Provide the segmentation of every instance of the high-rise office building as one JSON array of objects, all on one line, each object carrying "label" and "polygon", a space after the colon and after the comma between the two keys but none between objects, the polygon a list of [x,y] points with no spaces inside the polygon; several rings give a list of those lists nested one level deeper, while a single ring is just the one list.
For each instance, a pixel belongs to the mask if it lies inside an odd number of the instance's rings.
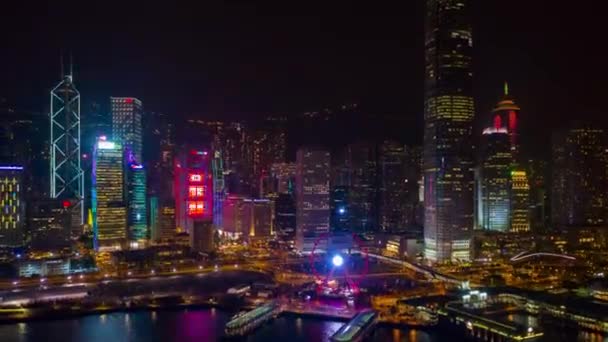
[{"label": "high-rise office building", "polygon": [[350,177],[349,198],[351,213],[351,227],[353,231],[362,232],[375,231],[378,223],[378,200],[377,147],[375,143],[357,143],[348,145],[347,150],[347,164],[350,171]]},{"label": "high-rise office building", "polygon": [[212,157],[208,151],[203,149],[185,147],[178,155],[175,162],[175,168],[174,175],[175,183],[174,187],[175,195],[175,209],[176,225],[178,230],[190,233],[195,222],[200,221],[213,220],[213,190]]},{"label": "high-rise office building", "polygon": [[474,117],[474,104],[472,88],[472,33],[469,15],[470,9],[470,0],[427,0],[426,5],[425,42],[425,78],[424,186],[425,222],[424,226],[425,254],[426,259],[431,262],[439,262],[469,259],[471,235],[473,227],[473,186],[472,125]]},{"label": "high-rise office building", "polygon": [[265,199],[250,199],[247,204],[251,207],[252,214],[252,223],[249,232],[249,239],[260,239],[269,238],[273,232],[273,206],[272,201]]},{"label": "high-rise office building", "polygon": [[293,194],[285,193],[280,195],[274,200],[275,206],[275,220],[274,225],[276,234],[284,240],[287,241],[294,242],[296,226],[296,213],[295,200]]},{"label": "high-rise office building", "polygon": [[510,208],[510,188],[511,184],[510,179],[510,173],[512,162],[512,156],[509,137],[506,129],[502,128],[491,127],[487,128],[483,131],[479,173],[477,179],[477,228],[486,230],[508,232],[510,228],[511,213]]},{"label": "high-rise office building", "polygon": [[150,237],[147,222],[146,187],[146,171],[142,164],[132,163],[127,167],[127,195],[128,217],[128,238],[132,246],[143,246]]},{"label": "high-rise office building", "polygon": [[10,165],[0,165],[0,205],[2,210],[0,210],[0,247],[18,247],[24,245],[25,211],[23,185],[23,179],[24,169],[22,166]]},{"label": "high-rise office building", "polygon": [[293,193],[295,185],[296,165],[295,163],[272,163],[270,170],[270,174],[272,186],[271,185],[272,190],[278,194]]},{"label": "high-rise office building", "polygon": [[0,164],[7,165],[20,165],[24,167],[23,181],[26,188],[24,192],[26,199],[49,198],[48,175],[48,166],[50,162],[48,144],[49,139],[48,116],[42,113],[26,111],[4,103],[0,99]]},{"label": "high-rise office building", "polygon": [[157,196],[151,196],[148,201],[148,205],[149,221],[148,220],[150,235],[150,241],[158,241],[161,239],[160,224],[159,201]]},{"label": "high-rise office building", "polygon": [[84,222],[84,174],[81,164],[81,142],[80,119],[80,95],[73,82],[71,69],[70,74],[62,75],[63,79],[50,93],[50,171],[50,197],[73,201],[71,209],[75,218],[72,222],[74,226],[73,230],[77,232]]},{"label": "high-rise office building", "polygon": [[26,210],[27,216],[28,245],[35,250],[57,250],[70,246],[71,222],[72,218],[70,211],[71,202],[65,200],[45,198],[28,201]]},{"label": "high-rise office building", "polygon": [[245,196],[231,195],[226,198],[223,203],[223,208],[222,231],[229,237],[234,239],[247,236],[248,234],[251,223],[251,210],[245,207],[244,202]]},{"label": "high-rise office building", "polygon": [[408,207],[410,196],[408,196],[410,191],[409,184],[410,179],[406,175],[407,165],[405,145],[394,142],[386,141],[380,145],[379,162],[379,193],[380,200],[379,207],[380,229],[383,231],[395,231],[404,229],[408,221],[408,214],[411,215],[408,211],[412,209]]},{"label": "high-rise office building", "polygon": [[330,217],[330,227],[332,231],[351,231],[350,220],[350,213],[351,211],[349,205],[349,188],[346,186],[335,186],[331,188],[330,201],[331,216]]},{"label": "high-rise office building", "polygon": [[93,158],[92,205],[94,244],[95,249],[117,249],[123,247],[127,237],[127,208],[124,199],[124,181],[123,150],[121,144],[106,140],[103,136],[95,146]]},{"label": "high-rise office building", "polygon": [[296,248],[302,252],[311,252],[315,242],[320,235],[329,232],[330,210],[330,200],[329,196],[330,184],[330,152],[321,149],[305,148],[301,148],[297,150],[296,175]]},{"label": "high-rise office building", "polygon": [[163,116],[164,120],[162,120],[159,128],[160,132],[160,158],[153,174],[158,181],[157,186],[153,186],[152,189],[157,189],[159,198],[158,226],[158,233],[155,241],[171,239],[175,236],[176,232],[175,206],[174,179],[174,162],[175,150],[174,129],[172,124]]},{"label": "high-rise office building", "polygon": [[190,246],[193,251],[204,253],[210,253],[215,249],[214,238],[215,229],[214,228],[212,218],[197,218],[193,219],[192,225],[189,234],[190,242]]},{"label": "high-rise office building", "polygon": [[139,99],[131,97],[111,97],[112,127],[112,133],[115,142],[121,144],[124,149],[132,153],[126,161],[128,163],[135,162],[142,163],[142,143],[143,139],[142,126],[142,116],[143,110],[142,103]]},{"label": "high-rise office building", "polygon": [[510,203],[511,221],[510,231],[517,233],[530,231],[530,201],[529,197],[530,193],[530,189],[529,182],[526,171],[522,170],[513,170],[510,172],[511,178],[510,182],[511,184],[511,199]]},{"label": "high-rise office building", "polygon": [[607,187],[606,168],[606,135],[603,129],[577,123],[577,127],[554,133],[552,150],[553,158],[552,172],[551,215],[553,226],[591,226],[604,225],[606,221],[606,191]]},{"label": "high-rise office building", "polygon": [[529,159],[527,165],[530,187],[530,198],[531,220],[531,229],[537,232],[543,231],[546,229],[548,221],[548,207],[547,180],[548,178],[546,174],[548,169],[546,160],[534,159]]},{"label": "high-rise office building", "polygon": [[492,111],[493,115],[493,119],[492,126],[497,129],[505,129],[508,133],[511,152],[514,162],[517,164],[521,163],[519,133],[519,115],[520,107],[515,104],[514,99],[509,93],[508,85],[505,81],[504,87],[503,96]]}]

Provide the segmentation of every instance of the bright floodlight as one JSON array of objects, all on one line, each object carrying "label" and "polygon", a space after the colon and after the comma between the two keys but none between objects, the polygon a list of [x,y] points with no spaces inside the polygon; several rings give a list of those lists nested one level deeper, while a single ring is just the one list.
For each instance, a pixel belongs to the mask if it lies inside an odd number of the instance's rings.
[{"label": "bright floodlight", "polygon": [[338,254],[339,255],[335,255],[332,259],[332,262],[334,266],[338,267],[342,266],[344,261],[342,256]]}]

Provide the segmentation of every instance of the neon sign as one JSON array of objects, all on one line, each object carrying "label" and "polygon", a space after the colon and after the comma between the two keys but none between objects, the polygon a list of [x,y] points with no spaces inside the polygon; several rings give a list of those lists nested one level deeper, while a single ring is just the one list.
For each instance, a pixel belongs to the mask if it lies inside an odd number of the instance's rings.
[{"label": "neon sign", "polygon": [[188,193],[190,198],[204,197],[203,196],[205,195],[204,187],[202,186],[189,186]]},{"label": "neon sign", "polygon": [[189,181],[192,182],[201,182],[203,179],[203,175],[201,174],[190,174],[189,177]]},{"label": "neon sign", "polygon": [[107,141],[103,141],[103,140],[98,142],[98,148],[101,149],[114,149],[116,148],[116,144],[113,142]]},{"label": "neon sign", "polygon": [[205,209],[205,203],[202,201],[192,201],[188,202],[187,212],[188,216],[199,216],[204,214],[206,210]]}]

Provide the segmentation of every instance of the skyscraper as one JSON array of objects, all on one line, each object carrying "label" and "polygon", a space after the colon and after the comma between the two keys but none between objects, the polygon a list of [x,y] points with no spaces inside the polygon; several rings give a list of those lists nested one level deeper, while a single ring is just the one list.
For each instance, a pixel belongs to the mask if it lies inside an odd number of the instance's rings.
[{"label": "skyscraper", "polygon": [[511,198],[510,202],[511,220],[511,224],[510,231],[517,233],[530,231],[530,216],[531,212],[530,207],[530,189],[529,182],[526,171],[520,170],[513,170],[511,173]]},{"label": "skyscraper", "polygon": [[331,189],[330,201],[331,201],[330,207],[331,211],[330,222],[330,227],[332,231],[350,231],[351,227],[350,220],[350,214],[351,212],[349,204],[349,188],[345,186],[333,186]]},{"label": "skyscraper", "polygon": [[7,165],[0,165],[0,205],[2,210],[0,210],[0,247],[16,247],[23,246],[24,242],[25,215],[25,208],[23,200],[23,182],[22,182],[24,170],[23,166]]},{"label": "skyscraper", "polygon": [[348,145],[347,150],[347,163],[350,173],[349,201],[350,207],[351,227],[354,231],[363,232],[376,230],[378,222],[378,198],[377,151],[377,146],[373,143],[362,142]]},{"label": "skyscraper", "polygon": [[406,176],[406,153],[405,146],[395,142],[385,141],[380,147],[379,163],[380,195],[379,211],[380,225],[381,230],[386,231],[396,230],[405,228],[407,218],[408,190],[409,180]]},{"label": "skyscraper", "polygon": [[98,142],[94,150],[92,191],[92,205],[93,223],[94,243],[95,249],[117,249],[122,247],[126,241],[127,235],[127,208],[124,201],[124,185],[123,178],[124,174],[122,145],[106,140],[102,137]]},{"label": "skyscraper", "polygon": [[296,249],[302,252],[311,252],[315,242],[318,237],[323,234],[329,232],[330,210],[329,186],[330,178],[330,152],[321,149],[305,148],[300,148],[297,152],[296,157],[297,161],[296,174]]},{"label": "skyscraper", "polygon": [[112,133],[115,142],[120,144],[127,150],[131,151],[134,160],[125,160],[128,163],[135,161],[139,163],[143,163],[142,156],[142,142],[143,138],[142,133],[142,103],[139,99],[131,97],[111,97],[112,127]]},{"label": "skyscraper", "polygon": [[275,201],[275,224],[274,222],[275,232],[283,239],[289,241],[293,244],[295,238],[296,220],[296,209],[293,195],[288,193],[279,194]]},{"label": "skyscraper", "polygon": [[519,125],[519,115],[520,107],[516,105],[512,96],[510,96],[509,91],[508,84],[505,82],[504,86],[503,97],[497,104],[493,110],[493,126],[497,129],[503,128],[507,130],[509,137],[509,142],[513,160],[517,164],[521,163],[520,156]]},{"label": "skyscraper", "polygon": [[80,227],[84,222],[84,173],[81,167],[80,101],[80,95],[73,82],[71,69],[69,75],[63,75],[63,79],[56,87],[51,90],[50,98],[50,197],[54,198],[72,200],[76,203],[72,207],[73,213],[76,218],[72,223]]},{"label": "skyscraper", "polygon": [[510,198],[512,153],[511,153],[509,136],[506,129],[491,127],[484,130],[482,137],[482,148],[479,173],[477,180],[477,227],[480,229],[505,232],[510,230],[511,211]]},{"label": "skyscraper", "polygon": [[27,218],[28,245],[35,250],[57,250],[71,246],[70,245],[71,222],[72,216],[70,210],[70,201],[46,198],[28,201],[26,210]]},{"label": "skyscraper", "polygon": [[181,152],[176,159],[174,175],[175,207],[176,225],[179,230],[187,232],[191,232],[195,222],[200,221],[213,220],[213,190],[212,157],[207,150],[185,147]]},{"label": "skyscraper", "polygon": [[130,242],[138,245],[145,244],[150,237],[147,222],[146,189],[146,173],[143,165],[141,164],[131,163],[127,169],[127,195],[128,217],[128,238]]},{"label": "skyscraper", "polygon": [[425,248],[425,257],[431,262],[440,262],[454,260],[468,260],[470,256],[470,244],[473,221],[472,123],[474,116],[474,105],[472,89],[472,32],[469,18],[470,2],[466,0],[427,0],[426,6],[425,41],[425,109],[424,156],[425,222],[424,226]]},{"label": "skyscraper", "polygon": [[575,127],[555,133],[553,137],[553,148],[551,199],[551,213],[552,223],[557,226],[595,226],[605,224],[607,203],[606,194],[607,185],[606,170],[606,135],[603,129],[577,123]]}]

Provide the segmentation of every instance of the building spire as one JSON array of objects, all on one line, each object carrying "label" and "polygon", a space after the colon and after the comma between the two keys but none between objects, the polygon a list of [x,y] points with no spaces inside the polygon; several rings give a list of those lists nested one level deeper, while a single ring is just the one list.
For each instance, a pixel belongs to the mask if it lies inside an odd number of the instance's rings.
[{"label": "building spire", "polygon": [[509,95],[509,89],[507,81],[505,81],[504,84],[504,95],[507,96]]},{"label": "building spire", "polygon": [[71,51],[70,54],[70,75],[69,73],[70,78],[73,78],[73,56]]}]

